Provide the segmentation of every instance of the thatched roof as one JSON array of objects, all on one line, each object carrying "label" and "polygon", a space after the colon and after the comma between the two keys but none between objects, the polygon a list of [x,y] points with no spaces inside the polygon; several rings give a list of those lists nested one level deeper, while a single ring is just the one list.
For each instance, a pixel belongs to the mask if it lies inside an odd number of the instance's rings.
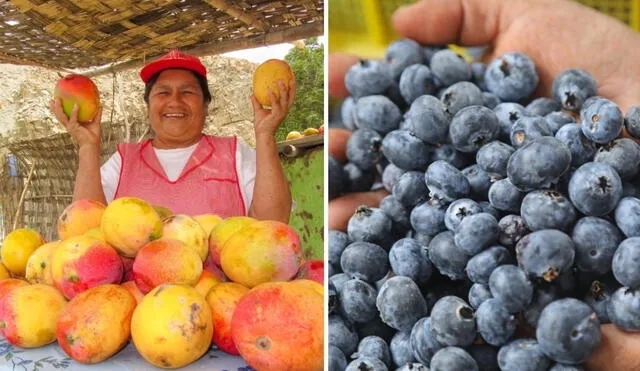
[{"label": "thatched roof", "polygon": [[64,70],[110,65],[117,65],[116,69],[134,67],[176,48],[201,56],[286,42],[323,34],[324,5],[322,0],[299,0],[283,1],[261,0],[140,0],[11,0],[0,2],[0,62],[32,65]]}]

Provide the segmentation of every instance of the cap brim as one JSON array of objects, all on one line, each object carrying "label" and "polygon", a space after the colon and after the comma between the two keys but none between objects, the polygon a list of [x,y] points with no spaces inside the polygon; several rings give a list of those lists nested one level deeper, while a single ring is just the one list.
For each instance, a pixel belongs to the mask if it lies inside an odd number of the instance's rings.
[{"label": "cap brim", "polygon": [[140,76],[146,84],[150,78],[156,74],[164,70],[178,68],[191,70],[206,78],[206,70],[203,65],[194,61],[183,59],[160,59],[146,65],[146,66],[141,69]]}]

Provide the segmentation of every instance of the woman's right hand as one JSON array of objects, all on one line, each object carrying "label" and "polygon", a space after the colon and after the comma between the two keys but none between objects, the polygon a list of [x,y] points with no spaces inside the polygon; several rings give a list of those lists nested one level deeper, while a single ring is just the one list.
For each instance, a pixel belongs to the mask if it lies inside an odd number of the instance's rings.
[{"label": "woman's right hand", "polygon": [[76,142],[80,148],[88,146],[100,147],[101,127],[101,123],[102,107],[100,107],[96,115],[92,121],[87,123],[81,123],[77,120],[79,107],[75,104],[70,117],[67,117],[62,108],[61,102],[59,98],[50,100],[50,108],[57,119],[65,128]]}]

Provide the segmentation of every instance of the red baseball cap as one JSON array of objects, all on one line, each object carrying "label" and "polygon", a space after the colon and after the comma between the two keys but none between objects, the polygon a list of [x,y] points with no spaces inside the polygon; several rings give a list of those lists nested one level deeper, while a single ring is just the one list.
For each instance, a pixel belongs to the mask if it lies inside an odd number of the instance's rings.
[{"label": "red baseball cap", "polygon": [[149,79],[157,73],[167,69],[180,68],[191,70],[206,78],[206,68],[197,57],[183,53],[177,50],[173,50],[159,59],[149,63],[142,68],[140,72],[140,76],[145,83],[147,83]]}]

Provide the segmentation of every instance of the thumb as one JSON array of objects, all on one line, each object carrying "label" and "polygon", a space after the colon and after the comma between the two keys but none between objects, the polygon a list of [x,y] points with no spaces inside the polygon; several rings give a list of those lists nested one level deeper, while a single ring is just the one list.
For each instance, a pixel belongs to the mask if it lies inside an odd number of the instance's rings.
[{"label": "thumb", "polygon": [[636,333],[625,332],[611,324],[606,324],[601,326],[602,335],[601,342],[599,346],[585,363],[589,370],[636,370],[640,369],[640,359],[637,355],[640,344],[640,334]]},{"label": "thumb", "polygon": [[[490,44],[511,21],[512,16],[524,10],[522,1],[506,0],[485,0],[481,1],[465,0],[423,0],[416,3],[399,8],[393,15],[393,24],[397,31],[404,36],[424,44],[444,44],[451,43],[468,46],[483,45]],[[528,7],[532,7],[530,1]]]},{"label": "thumb", "polygon": [[250,98],[253,108],[255,114],[261,110],[262,110],[262,106],[258,101],[254,94],[251,94]]}]

